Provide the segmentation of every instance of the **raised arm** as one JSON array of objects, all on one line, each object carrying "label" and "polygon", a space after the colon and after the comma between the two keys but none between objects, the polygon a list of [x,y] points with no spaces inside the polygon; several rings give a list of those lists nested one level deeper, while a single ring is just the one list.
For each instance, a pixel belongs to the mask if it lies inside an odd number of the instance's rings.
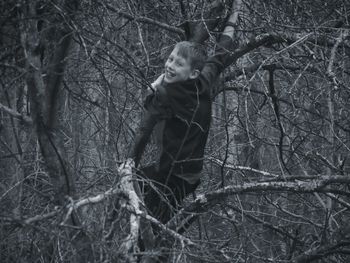
[{"label": "raised arm", "polygon": [[220,73],[228,66],[233,62],[231,55],[233,50],[237,47],[238,43],[235,38],[235,25],[237,24],[238,16],[241,4],[241,0],[235,0],[232,9],[233,9],[232,13],[226,23],[226,25],[220,37],[216,47],[215,52],[213,56],[209,58],[205,66],[202,71],[202,75],[207,82],[209,87],[214,83]]},{"label": "raised arm", "polygon": [[236,26],[238,18],[238,15],[241,7],[242,1],[240,0],[235,0],[232,7],[232,13],[230,16],[222,33],[222,35],[225,35],[231,38],[232,39],[234,39],[234,27]]}]

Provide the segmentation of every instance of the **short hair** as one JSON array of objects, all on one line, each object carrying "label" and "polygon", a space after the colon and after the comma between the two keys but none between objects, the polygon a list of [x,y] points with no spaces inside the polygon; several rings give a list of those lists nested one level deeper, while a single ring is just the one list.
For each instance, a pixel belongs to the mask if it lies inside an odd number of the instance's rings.
[{"label": "short hair", "polygon": [[202,70],[206,61],[207,57],[206,51],[203,45],[195,42],[185,41],[181,41],[176,44],[174,48],[178,48],[178,54],[186,59],[188,59],[192,68],[195,69]]}]

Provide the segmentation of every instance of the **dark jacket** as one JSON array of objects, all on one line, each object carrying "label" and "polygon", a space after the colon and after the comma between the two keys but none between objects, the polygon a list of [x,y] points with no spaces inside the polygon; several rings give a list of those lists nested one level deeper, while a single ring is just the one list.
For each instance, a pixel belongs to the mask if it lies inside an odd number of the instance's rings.
[{"label": "dark jacket", "polygon": [[203,166],[203,156],[210,126],[211,114],[211,87],[220,73],[230,62],[230,54],[227,50],[231,50],[234,46],[231,38],[224,36],[220,39],[219,45],[214,56],[208,59],[200,75],[197,79],[169,84],[164,84],[159,87],[156,92],[147,97],[145,103],[145,115],[135,142],[129,157],[133,157],[137,166],[141,156],[155,125],[160,122],[164,122],[163,128],[161,132],[161,143],[162,147],[158,166],[159,168],[159,173],[165,176],[172,174],[180,177],[194,184],[194,179],[198,179]]}]

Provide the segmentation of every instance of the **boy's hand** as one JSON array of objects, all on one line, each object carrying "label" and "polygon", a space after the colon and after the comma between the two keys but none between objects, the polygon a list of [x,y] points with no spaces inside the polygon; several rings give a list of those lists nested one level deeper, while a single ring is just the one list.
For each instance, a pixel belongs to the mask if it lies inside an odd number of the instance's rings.
[{"label": "boy's hand", "polygon": [[152,86],[155,90],[160,86],[161,86],[161,84],[164,78],[164,73],[162,74],[151,84]]},{"label": "boy's hand", "polygon": [[156,91],[159,86],[161,86],[161,84],[164,78],[164,73],[162,74],[152,83],[151,84],[152,88],[150,87],[147,88],[147,90],[148,94],[149,94]]}]

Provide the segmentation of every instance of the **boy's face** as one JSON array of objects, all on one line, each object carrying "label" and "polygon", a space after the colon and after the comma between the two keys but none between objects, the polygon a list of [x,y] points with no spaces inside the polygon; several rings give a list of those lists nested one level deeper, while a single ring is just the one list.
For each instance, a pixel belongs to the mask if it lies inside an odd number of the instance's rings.
[{"label": "boy's face", "polygon": [[176,46],[169,56],[165,64],[165,72],[164,81],[167,83],[174,83],[184,81],[198,77],[198,76],[200,72],[196,69],[192,69],[189,59],[187,59],[182,56],[178,54],[178,49]]}]

